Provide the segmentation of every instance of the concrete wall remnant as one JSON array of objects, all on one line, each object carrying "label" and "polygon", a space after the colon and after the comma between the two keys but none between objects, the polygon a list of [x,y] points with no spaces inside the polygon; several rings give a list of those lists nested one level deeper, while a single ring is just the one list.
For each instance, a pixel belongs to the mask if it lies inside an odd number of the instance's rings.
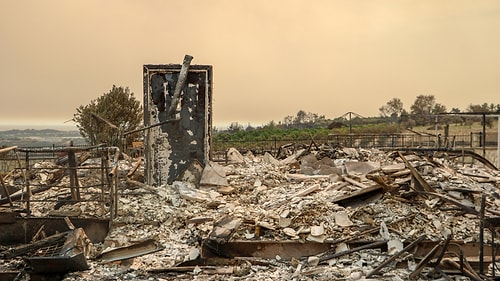
[{"label": "concrete wall remnant", "polygon": [[205,165],[209,160],[212,124],[212,65],[189,65],[192,57],[187,54],[183,64],[153,65],[143,65],[144,93],[144,126],[148,128],[144,133],[145,173],[146,183],[155,186],[170,184],[180,176],[190,165],[193,160]]}]

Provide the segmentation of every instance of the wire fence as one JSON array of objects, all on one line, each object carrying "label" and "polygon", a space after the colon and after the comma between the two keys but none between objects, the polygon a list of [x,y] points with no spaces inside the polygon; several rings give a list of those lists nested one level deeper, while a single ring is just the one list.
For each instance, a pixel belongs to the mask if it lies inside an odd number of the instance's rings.
[{"label": "wire fence", "polygon": [[445,137],[440,135],[396,134],[358,134],[330,135],[325,139],[302,138],[292,139],[275,139],[256,141],[212,141],[212,159],[216,161],[223,161],[226,153],[229,148],[234,148],[243,153],[250,151],[255,154],[262,154],[267,152],[275,156],[279,153],[280,146],[289,145],[293,145],[297,147],[308,147],[312,145],[321,145],[326,144],[330,146],[337,147],[370,148],[397,148],[410,147],[433,148],[468,149],[476,150],[482,148],[496,148],[498,140],[497,133],[487,133],[484,137],[482,132],[471,132],[473,133],[454,135]]},{"label": "wire fence", "polygon": [[[116,214],[117,190],[116,166],[119,156],[119,149],[114,147],[96,146],[88,146],[82,145],[67,147],[25,147],[19,148],[15,146],[0,149],[0,205],[8,204],[13,208],[18,209],[30,214],[31,205],[43,202],[51,202],[57,205],[72,204],[76,202],[92,201],[100,205],[103,214],[109,213],[111,221]],[[57,195],[38,196],[34,194],[41,194],[50,189],[55,190]],[[82,176],[90,180],[83,181],[78,178]]]},{"label": "wire fence", "polygon": [[[452,135],[445,137],[440,135],[420,134],[356,134],[330,135],[326,138],[315,139],[311,138],[296,138],[280,139],[276,138],[264,140],[254,141],[241,140],[235,141],[212,141],[210,154],[213,161],[225,161],[226,153],[229,148],[234,148],[243,153],[250,151],[254,154],[258,155],[267,152],[276,157],[282,146],[292,145],[298,148],[305,148],[312,145],[321,145],[325,144],[336,147],[371,148],[398,148],[407,147],[440,148],[467,149],[478,151],[483,150],[483,157],[486,150],[497,149],[498,135],[496,132],[483,134],[482,132],[472,132],[467,134],[462,134]],[[59,151],[63,148],[53,145],[42,147],[23,147],[22,150],[32,150],[38,153],[29,153],[30,161],[57,161],[62,158]],[[10,170],[16,159],[0,156],[0,172]],[[144,152],[143,147],[137,147],[135,146],[127,149],[126,153],[133,157],[138,157],[143,156]],[[86,145],[78,145],[74,147],[86,148]]]}]

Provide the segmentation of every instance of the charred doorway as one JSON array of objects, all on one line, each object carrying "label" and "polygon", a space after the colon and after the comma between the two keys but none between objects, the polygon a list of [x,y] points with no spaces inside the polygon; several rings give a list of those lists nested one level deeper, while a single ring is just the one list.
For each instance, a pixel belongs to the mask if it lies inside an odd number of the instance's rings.
[{"label": "charred doorway", "polygon": [[143,71],[144,87],[144,124],[147,129],[144,133],[145,171],[146,183],[155,186],[159,186],[163,184],[170,184],[182,175],[185,170],[195,161],[204,166],[209,160],[212,124],[212,65],[189,65],[192,57],[186,56],[183,64],[153,65],[144,65]]}]

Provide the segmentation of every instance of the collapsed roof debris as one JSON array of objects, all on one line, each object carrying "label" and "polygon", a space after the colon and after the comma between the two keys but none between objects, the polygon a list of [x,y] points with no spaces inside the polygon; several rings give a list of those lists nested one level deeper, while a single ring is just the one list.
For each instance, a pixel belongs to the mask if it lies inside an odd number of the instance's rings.
[{"label": "collapsed roof debris", "polygon": [[[461,163],[462,158],[449,157],[447,153],[409,152],[351,149],[335,155],[351,155],[344,158],[318,158],[322,150],[298,151],[285,158],[277,159],[268,154],[257,156],[250,153],[242,155],[232,148],[231,155],[240,160],[224,165],[212,163],[204,167],[202,174],[216,174],[217,178],[206,176],[202,185],[193,181],[177,181],[157,187],[135,183],[143,177],[144,163],[141,159],[126,158],[117,162],[119,187],[118,213],[108,234],[102,242],[93,243],[88,260],[89,269],[65,274],[64,280],[104,279],[114,277],[127,280],[167,279],[171,278],[209,280],[220,275],[231,276],[240,280],[272,279],[281,280],[316,280],[378,278],[389,280],[432,280],[457,275],[480,281],[492,276],[491,257],[493,234],[488,225],[484,229],[484,243],[480,244],[481,199],[484,194],[484,217],[490,220],[500,214],[500,199],[498,195],[499,171],[481,163]],[[102,263],[103,253],[125,248],[138,249],[131,259],[126,252],[114,251],[112,263]],[[78,202],[82,214],[99,214],[99,206],[92,202]],[[33,198],[57,196],[57,190],[50,189],[33,195]],[[54,203],[40,202],[32,206],[47,212]],[[47,170],[37,170],[31,178],[42,181]],[[483,247],[483,275],[479,275],[479,249]],[[92,175],[78,177],[83,186]],[[228,193],[218,192],[229,186],[235,191]],[[4,256],[2,264],[14,263]],[[362,154],[363,162],[351,156]],[[61,180],[69,180],[66,174]],[[2,247],[4,252],[11,248]]]},{"label": "collapsed roof debris", "polygon": [[[212,66],[190,65],[192,57],[186,54],[182,65],[144,65],[144,97],[145,121],[144,157],[132,158],[117,148],[101,146],[82,148],[73,147],[33,150],[14,147],[0,149],[0,159],[11,159],[9,172],[0,177],[0,280],[46,279],[71,281],[86,280],[422,280],[492,280],[499,275],[495,260],[500,249],[495,241],[500,222],[499,170],[485,158],[466,150],[410,148],[391,150],[345,148],[331,143],[303,145],[289,144],[281,146],[275,157],[267,152],[263,154],[242,153],[234,148],[227,149],[225,164],[211,162]],[[46,161],[30,156],[45,153],[61,156],[55,161]],[[19,153],[25,153],[24,163],[20,161]]]}]

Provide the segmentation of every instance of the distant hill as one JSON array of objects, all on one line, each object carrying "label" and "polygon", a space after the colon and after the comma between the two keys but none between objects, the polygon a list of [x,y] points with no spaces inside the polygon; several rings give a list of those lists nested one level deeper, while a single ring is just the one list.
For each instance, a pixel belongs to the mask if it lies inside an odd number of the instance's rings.
[{"label": "distant hill", "polygon": [[0,146],[38,147],[55,146],[66,146],[71,140],[76,145],[86,144],[86,142],[80,135],[79,131],[64,131],[52,129],[25,129],[23,130],[14,129],[10,130],[0,131]]}]

